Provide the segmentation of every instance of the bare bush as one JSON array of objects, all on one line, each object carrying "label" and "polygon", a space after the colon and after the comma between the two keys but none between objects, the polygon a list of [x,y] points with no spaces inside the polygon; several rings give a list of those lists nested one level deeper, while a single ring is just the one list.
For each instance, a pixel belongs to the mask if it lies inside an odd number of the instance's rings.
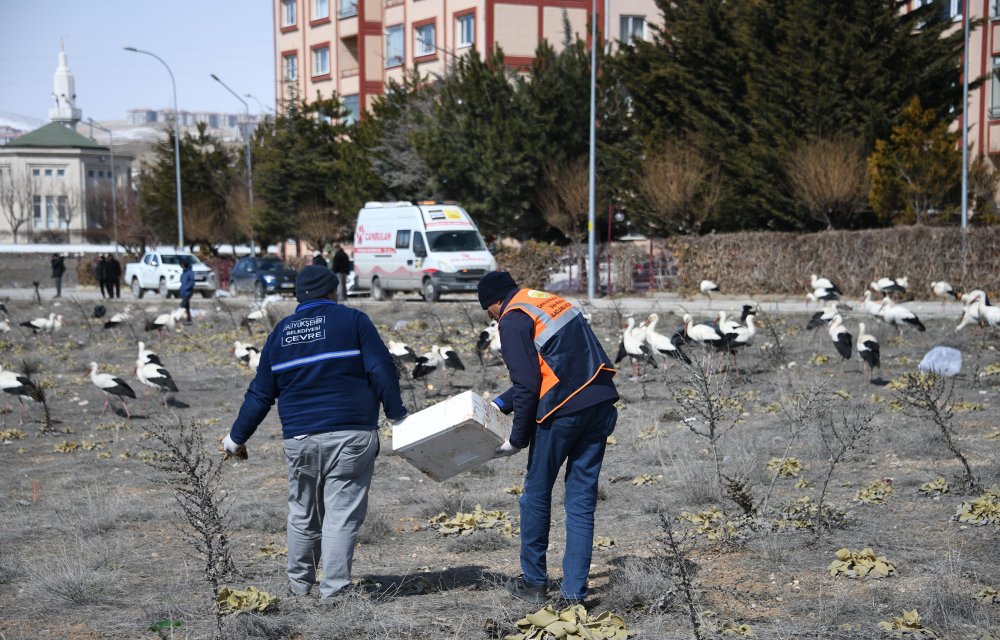
[{"label": "bare bush", "polygon": [[996,256],[1000,254],[1000,227],[983,227],[968,235],[967,251],[963,263],[962,232],[957,228],[911,226],[895,228],[858,231],[830,231],[808,234],[769,232],[753,232],[668,238],[669,248],[678,267],[678,287],[694,291],[705,274],[714,274],[726,290],[751,295],[766,293],[804,295],[808,288],[810,273],[828,274],[835,278],[846,293],[860,295],[874,277],[890,273],[909,276],[912,294],[932,299],[930,283],[939,279],[942,273],[949,273],[949,280],[958,290],[977,288],[993,291],[1000,290],[1000,270],[996,269]]},{"label": "bare bush", "polygon": [[824,505],[831,478],[841,463],[866,452],[877,426],[875,420],[882,408],[871,409],[867,407],[853,406],[846,400],[842,400],[838,406],[833,406],[819,416],[815,422],[827,462],[826,470],[816,507],[814,530],[818,536],[824,528]]},{"label": "bare bush", "polygon": [[510,539],[497,532],[488,530],[478,532],[474,535],[460,537],[448,543],[448,550],[455,553],[488,552],[509,548],[511,544]]},{"label": "bare bush", "polygon": [[841,137],[819,138],[805,140],[791,154],[786,161],[785,170],[794,194],[816,220],[825,224],[830,229],[848,224],[855,213],[865,206],[869,188],[867,160],[863,147],[858,141],[847,137]]},{"label": "bare bush", "polygon": [[954,413],[952,405],[955,384],[954,379],[944,377],[934,373],[915,372],[903,374],[897,390],[898,396],[913,418],[928,420],[938,428],[945,445],[952,454],[962,465],[964,470],[963,487],[971,491],[977,489],[977,481],[964,454],[958,448],[953,438],[954,430],[952,424]]},{"label": "bare bush", "polygon": [[544,289],[549,280],[549,276],[559,268],[559,248],[552,244],[527,240],[518,247],[501,246],[494,254],[500,269],[510,272],[515,281],[522,287],[538,289]]},{"label": "bare bush", "polygon": [[652,227],[663,232],[698,233],[721,199],[721,191],[718,168],[711,165],[694,150],[693,146],[683,141],[669,143],[649,154],[643,163],[642,170],[639,180],[639,190],[651,210],[648,221]]},{"label": "bare bush", "polygon": [[157,424],[149,428],[152,439],[156,442],[154,455],[147,462],[161,474],[152,481],[168,488],[175,502],[175,513],[187,526],[181,528],[182,534],[204,560],[203,577],[211,585],[213,605],[219,637],[223,635],[223,616],[218,606],[220,583],[239,574],[229,550],[229,524],[228,509],[220,490],[221,476],[223,468],[221,460],[211,457],[200,431],[179,418],[176,427]]},{"label": "bare bush", "polygon": [[587,236],[587,227],[589,196],[587,167],[585,158],[581,157],[561,164],[553,164],[546,168],[544,187],[541,191],[539,204],[546,222],[561,232],[571,243],[571,259],[578,263],[578,273],[584,273],[582,245]]},{"label": "bare bush", "polygon": [[647,615],[667,611],[675,601],[678,592],[674,577],[676,569],[674,559],[661,553],[648,558],[631,556],[624,558],[620,565],[609,573],[607,594],[601,604],[609,610],[621,613],[639,612]]}]

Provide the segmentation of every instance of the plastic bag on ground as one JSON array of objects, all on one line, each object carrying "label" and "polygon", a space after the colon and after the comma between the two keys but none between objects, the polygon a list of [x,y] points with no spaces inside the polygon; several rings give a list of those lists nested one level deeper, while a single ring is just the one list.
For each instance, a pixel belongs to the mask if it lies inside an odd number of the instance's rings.
[{"label": "plastic bag on ground", "polygon": [[929,351],[924,357],[919,365],[919,371],[926,373],[932,372],[945,377],[953,377],[959,373],[962,365],[962,355],[960,351],[951,347],[941,346],[937,346]]}]

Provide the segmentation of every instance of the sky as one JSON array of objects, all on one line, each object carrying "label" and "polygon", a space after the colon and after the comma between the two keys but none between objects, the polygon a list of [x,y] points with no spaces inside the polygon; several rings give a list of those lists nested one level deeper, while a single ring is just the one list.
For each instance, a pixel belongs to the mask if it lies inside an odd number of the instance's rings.
[{"label": "sky", "polygon": [[49,108],[55,105],[50,95],[62,37],[77,91],[76,107],[82,109],[84,120],[125,120],[128,108],[163,109],[172,106],[171,79],[162,64],[152,57],[123,50],[125,46],[148,50],[163,59],[170,67],[176,79],[178,110],[241,113],[245,107],[209,75],[214,73],[246,101],[252,114],[261,113],[259,102],[243,96],[250,92],[268,108],[274,104],[272,0],[0,0],[0,111],[47,121]]}]

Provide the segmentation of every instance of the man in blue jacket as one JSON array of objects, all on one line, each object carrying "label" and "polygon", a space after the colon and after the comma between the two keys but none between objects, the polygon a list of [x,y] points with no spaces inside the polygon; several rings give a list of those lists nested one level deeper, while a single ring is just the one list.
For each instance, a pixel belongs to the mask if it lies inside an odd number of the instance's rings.
[{"label": "man in blue jacket", "polygon": [[367,314],[336,303],[337,278],[328,268],[310,264],[296,278],[296,298],[300,303],[293,314],[279,321],[263,347],[257,372],[247,391],[237,419],[223,442],[227,454],[246,459],[245,445],[277,399],[289,480],[289,512],[287,527],[289,593],[306,596],[316,582],[317,564],[322,558],[323,578],[319,586],[321,599],[339,595],[350,586],[353,555],[357,533],[366,516],[368,493],[379,448],[378,423],[380,403],[389,421],[396,423],[407,416],[391,356]]},{"label": "man in blue jacket", "polygon": [[547,559],[553,486],[565,462],[565,483],[566,543],[563,555],[560,595],[565,604],[582,603],[588,594],[588,579],[592,553],[598,482],[608,437],[613,432],[617,419],[615,404],[619,397],[612,379],[616,370],[577,306],[551,293],[519,288],[508,272],[490,272],[477,284],[480,304],[498,324],[504,360],[513,386],[493,401],[502,412],[515,414],[510,437],[496,450],[495,457],[510,456],[529,446],[523,493],[519,500],[521,524],[520,561],[523,575],[510,579],[504,586],[515,597],[538,605],[548,601]]},{"label": "man in blue jacket", "polygon": [[194,292],[195,282],[195,277],[190,263],[186,260],[182,262],[182,270],[179,293],[181,297],[180,307],[184,309],[186,313],[185,324],[191,324],[192,318],[190,308],[190,302]]}]

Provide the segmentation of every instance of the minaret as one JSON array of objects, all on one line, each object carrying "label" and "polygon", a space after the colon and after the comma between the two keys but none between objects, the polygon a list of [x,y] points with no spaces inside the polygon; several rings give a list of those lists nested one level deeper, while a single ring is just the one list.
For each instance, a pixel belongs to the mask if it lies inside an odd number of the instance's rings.
[{"label": "minaret", "polygon": [[55,72],[53,82],[53,98],[56,106],[49,110],[50,121],[59,122],[73,129],[81,119],[82,113],[80,109],[75,108],[75,84],[73,76],[69,68],[66,54],[61,39],[58,61],[58,66]]}]

